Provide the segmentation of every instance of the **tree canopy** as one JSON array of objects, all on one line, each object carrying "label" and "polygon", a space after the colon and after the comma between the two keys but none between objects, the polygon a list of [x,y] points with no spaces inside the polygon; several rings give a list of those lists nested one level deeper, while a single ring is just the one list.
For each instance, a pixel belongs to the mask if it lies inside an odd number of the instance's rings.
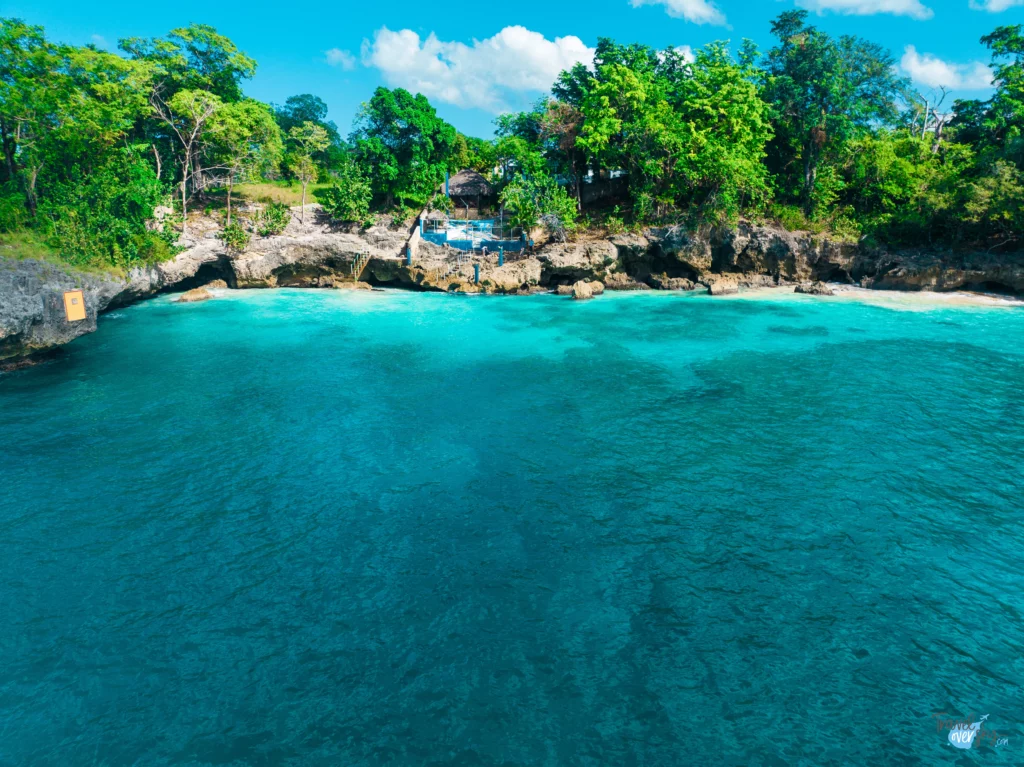
[{"label": "tree canopy", "polygon": [[[915,93],[886,49],[856,36],[833,37],[811,24],[808,12],[790,9],[772,22],[773,45],[763,56],[751,42],[715,42],[695,51],[598,40],[592,65],[577,64],[558,75],[549,93],[527,111],[498,115],[492,139],[462,136],[423,95],[380,86],[361,107],[347,141],[329,117],[328,105],[314,93],[298,93],[276,107],[245,97],[244,86],[256,73],[256,62],[210,25],[192,24],[156,38],[122,39],[119,54],[50,42],[40,27],[0,18],[0,234],[30,231],[68,261],[124,267],[169,255],[198,203],[209,206],[212,194],[226,193],[225,227],[232,226],[232,242],[244,243],[232,198],[237,183],[298,179],[304,203],[309,185],[330,216],[364,223],[377,211],[405,211],[434,202],[446,174],[469,168],[488,176],[509,219],[526,228],[543,225],[556,237],[570,236],[580,226],[702,225],[733,221],[742,216],[851,237],[870,237],[895,245],[931,243],[1000,249],[1020,247],[1024,228],[1024,37],[1021,25],[1000,26],[981,39],[991,52],[994,89],[989,100],[957,100],[949,113],[941,113],[942,98]],[[288,223],[281,208],[267,209],[253,232],[279,231]],[[158,207],[174,211],[157,223]]]}]

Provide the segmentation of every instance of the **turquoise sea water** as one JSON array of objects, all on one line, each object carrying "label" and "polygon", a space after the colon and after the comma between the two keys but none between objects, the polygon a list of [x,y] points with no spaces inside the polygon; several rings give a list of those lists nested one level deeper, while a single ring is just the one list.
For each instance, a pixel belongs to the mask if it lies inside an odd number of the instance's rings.
[{"label": "turquoise sea water", "polygon": [[[0,378],[0,765],[890,765],[1024,763],[1024,502],[1024,309],[950,308],[913,312],[809,298],[723,299],[678,294],[610,295],[584,305],[551,296],[482,299],[403,293],[235,292],[204,304],[174,305],[165,297],[116,312],[57,362]],[[955,751],[933,716],[981,714],[1008,744]]]}]

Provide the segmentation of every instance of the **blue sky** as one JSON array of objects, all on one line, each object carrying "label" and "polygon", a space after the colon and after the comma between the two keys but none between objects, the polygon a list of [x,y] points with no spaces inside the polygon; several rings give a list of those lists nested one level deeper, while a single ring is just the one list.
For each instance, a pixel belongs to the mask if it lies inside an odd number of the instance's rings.
[{"label": "blue sky", "polygon": [[377,85],[401,86],[426,93],[444,117],[469,135],[490,136],[496,112],[524,107],[538,98],[560,68],[574,60],[587,58],[600,35],[657,46],[698,47],[713,40],[752,38],[763,48],[770,46],[770,20],[783,10],[801,6],[810,10],[815,24],[833,34],[856,34],[886,45],[925,92],[944,84],[953,88],[955,96],[986,96],[988,55],[977,39],[999,25],[1024,23],[1024,0],[666,0],[578,0],[557,2],[533,0],[477,5],[475,12],[462,12],[458,3],[437,6],[404,0],[374,2],[232,3],[140,3],[136,0],[107,0],[102,3],[65,0],[0,1],[0,13],[44,26],[51,40],[79,44],[92,41],[113,51],[119,37],[158,36],[192,21],[211,24],[259,62],[258,74],[245,88],[249,95],[279,104],[292,94],[310,92],[324,99],[343,134],[347,134],[356,110]]}]

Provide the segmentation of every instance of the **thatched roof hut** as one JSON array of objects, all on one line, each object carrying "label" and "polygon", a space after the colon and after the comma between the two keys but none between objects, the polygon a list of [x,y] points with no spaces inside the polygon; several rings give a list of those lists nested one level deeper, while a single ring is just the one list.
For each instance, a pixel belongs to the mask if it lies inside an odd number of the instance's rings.
[{"label": "thatched roof hut", "polygon": [[450,197],[475,198],[486,198],[494,195],[494,187],[479,173],[469,169],[464,169],[450,178],[448,182],[448,192]]}]

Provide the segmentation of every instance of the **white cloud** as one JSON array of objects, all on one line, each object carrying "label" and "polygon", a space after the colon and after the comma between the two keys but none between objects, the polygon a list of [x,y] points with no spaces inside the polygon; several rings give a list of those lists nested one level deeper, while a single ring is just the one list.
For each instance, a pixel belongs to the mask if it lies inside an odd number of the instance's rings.
[{"label": "white cloud", "polygon": [[992,13],[999,13],[1013,7],[1024,5],[1024,0],[981,0],[981,3],[976,0],[970,0],[970,7],[975,10],[983,10]]},{"label": "white cloud", "polygon": [[918,0],[798,0],[798,5],[822,15],[825,11],[831,11],[844,15],[865,15],[888,14],[900,16],[908,16],[919,20],[930,19],[934,14],[932,9],[924,5]]},{"label": "white cloud", "polygon": [[[691,46],[689,45],[684,45],[680,46],[676,46],[675,50],[679,53],[686,62],[694,63],[695,59],[695,55]],[[659,51],[659,58],[664,61],[664,51]]]},{"label": "white cloud", "polygon": [[354,70],[357,62],[355,56],[349,51],[336,48],[333,48],[325,52],[326,61],[329,65],[338,67],[345,71],[350,71]]},{"label": "white cloud", "polygon": [[423,41],[416,32],[409,29],[393,31],[383,27],[375,33],[373,41],[363,40],[362,62],[381,71],[389,85],[421,93],[428,97],[462,107],[477,107],[496,113],[505,110],[507,98],[511,93],[546,92],[560,73],[578,62],[590,65],[595,52],[575,36],[559,37],[552,41],[521,26],[511,26],[482,41],[474,40],[472,45],[439,40],[433,33]]},{"label": "white cloud", "polygon": [[677,18],[681,18],[700,25],[709,24],[722,26],[726,25],[726,17],[713,3],[706,0],[630,0],[630,4],[635,8],[645,5],[665,5],[667,15]]},{"label": "white cloud", "polygon": [[977,61],[966,64],[949,63],[931,54],[920,54],[913,45],[906,45],[899,67],[916,83],[932,88],[945,87],[955,90],[982,90],[992,87],[992,72],[983,62]]},{"label": "white cloud", "polygon": [[105,49],[109,48],[109,44],[105,38],[101,35],[97,34],[93,34],[90,39],[91,43],[98,47],[98,48]]}]

